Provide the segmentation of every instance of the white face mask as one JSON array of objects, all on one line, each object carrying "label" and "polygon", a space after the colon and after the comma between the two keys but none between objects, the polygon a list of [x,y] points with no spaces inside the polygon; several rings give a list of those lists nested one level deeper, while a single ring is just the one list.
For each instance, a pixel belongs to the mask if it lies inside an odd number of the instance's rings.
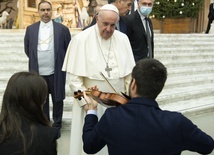
[{"label": "white face mask", "polygon": [[152,7],[148,7],[142,6],[140,8],[140,13],[145,16],[148,16],[152,11]]}]

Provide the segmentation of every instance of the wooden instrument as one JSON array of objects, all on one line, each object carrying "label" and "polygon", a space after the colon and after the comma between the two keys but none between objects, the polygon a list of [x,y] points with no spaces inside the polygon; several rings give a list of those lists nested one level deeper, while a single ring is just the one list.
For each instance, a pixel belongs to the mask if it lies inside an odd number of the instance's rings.
[{"label": "wooden instrument", "polygon": [[[88,91],[87,89],[86,94],[91,96],[94,100],[103,105],[108,107],[122,105],[127,103],[130,99],[130,97],[123,93],[121,94],[123,95],[118,94],[114,88],[109,82],[105,76],[104,76],[102,72],[100,72],[100,74],[109,85],[115,93],[102,92],[98,90],[92,90]],[[75,92],[74,93],[73,97],[77,99],[81,100],[81,97],[83,97],[83,93],[79,90]]]},{"label": "wooden instrument", "polygon": [[[86,94],[91,96],[93,99],[99,103],[109,106],[116,106],[126,104],[129,100],[129,99],[119,94],[113,93],[109,93],[103,92],[96,90],[92,90],[90,91],[86,91]],[[75,91],[73,97],[76,98],[81,99],[82,96],[83,98],[83,93],[80,91]]]}]

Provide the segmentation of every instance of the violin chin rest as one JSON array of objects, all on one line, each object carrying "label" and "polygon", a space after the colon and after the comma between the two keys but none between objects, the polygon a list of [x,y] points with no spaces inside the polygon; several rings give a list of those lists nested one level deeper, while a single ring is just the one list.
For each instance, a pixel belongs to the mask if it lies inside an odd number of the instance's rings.
[{"label": "violin chin rest", "polygon": [[131,98],[131,97],[122,92],[121,93],[126,99],[130,100]]}]

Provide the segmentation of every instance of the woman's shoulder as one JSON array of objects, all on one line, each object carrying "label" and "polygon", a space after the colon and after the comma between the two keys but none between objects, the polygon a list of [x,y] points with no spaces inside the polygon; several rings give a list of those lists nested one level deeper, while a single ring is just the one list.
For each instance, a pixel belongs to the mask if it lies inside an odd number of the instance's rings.
[{"label": "woman's shoulder", "polygon": [[57,139],[58,131],[57,129],[52,127],[39,124],[37,126],[36,124],[37,131],[40,135],[41,133],[41,136],[48,137],[46,136],[50,137],[55,138]]},{"label": "woman's shoulder", "polygon": [[[56,129],[49,126],[38,124],[31,125],[27,124],[24,123],[22,127],[22,131],[24,135],[26,143],[29,144],[28,154],[35,155],[41,154],[52,155],[56,155],[57,153],[56,146],[56,142],[58,135],[58,133]],[[21,138],[23,137],[19,136],[13,136],[8,138],[7,139],[7,140],[0,144],[0,154],[3,155],[11,155],[15,153],[13,152],[21,152],[16,154],[19,155],[23,154],[23,142]],[[12,150],[10,149],[13,148]]]}]

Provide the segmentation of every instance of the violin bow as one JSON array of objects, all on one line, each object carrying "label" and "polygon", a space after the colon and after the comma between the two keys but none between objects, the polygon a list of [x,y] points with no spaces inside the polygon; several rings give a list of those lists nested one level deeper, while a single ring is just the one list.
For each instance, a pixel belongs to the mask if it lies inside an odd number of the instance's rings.
[{"label": "violin bow", "polygon": [[112,89],[114,92],[118,94],[114,88],[110,83],[107,78],[106,78],[102,72],[100,72],[100,74],[109,85]]}]

